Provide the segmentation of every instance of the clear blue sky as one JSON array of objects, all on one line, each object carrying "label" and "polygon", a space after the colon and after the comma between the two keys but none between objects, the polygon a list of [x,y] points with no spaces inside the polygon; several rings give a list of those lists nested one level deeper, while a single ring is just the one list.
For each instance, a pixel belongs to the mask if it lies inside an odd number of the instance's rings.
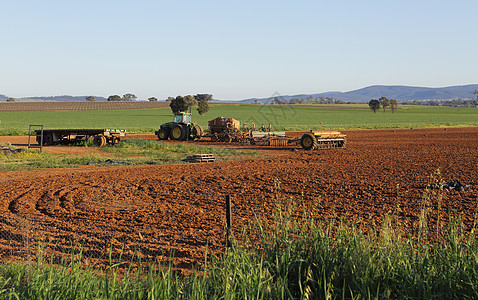
[{"label": "clear blue sky", "polygon": [[12,97],[67,95],[93,95],[107,97],[114,94],[134,93],[142,100],[152,96],[162,99],[172,96],[210,92],[217,99],[232,100],[257,97],[268,97],[277,93],[283,95],[332,91],[348,91],[376,84],[438,87],[478,83],[478,1],[381,0],[373,1],[279,1],[144,1],[100,0],[64,1],[0,0],[0,93]]}]

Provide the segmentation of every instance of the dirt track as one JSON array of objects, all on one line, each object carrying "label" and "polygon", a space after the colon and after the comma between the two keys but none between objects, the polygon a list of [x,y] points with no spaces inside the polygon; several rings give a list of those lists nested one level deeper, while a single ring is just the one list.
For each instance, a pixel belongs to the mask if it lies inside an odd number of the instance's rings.
[{"label": "dirt track", "polygon": [[[358,224],[363,228],[380,224],[388,212],[398,213],[404,231],[413,231],[417,229],[423,193],[428,182],[428,176],[439,168],[443,180],[459,179],[462,183],[470,185],[464,192],[446,190],[440,213],[442,220],[447,220],[450,214],[455,213],[460,216],[468,231],[473,224],[478,198],[478,128],[348,131],[347,149],[309,151],[278,151],[283,155],[229,162],[201,164],[180,164],[161,166],[99,167],[23,172],[0,172],[0,256],[4,259],[26,258],[25,245],[36,245],[34,241],[41,238],[57,243],[56,252],[70,253],[69,240],[82,240],[87,255],[105,258],[111,242],[117,254],[124,243],[124,256],[130,255],[139,248],[145,257],[163,259],[170,251],[174,251],[174,261],[179,268],[189,268],[193,263],[202,261],[206,245],[212,251],[223,250],[224,200],[226,193],[233,196],[234,225],[239,226],[252,219],[251,209],[270,211],[274,204],[275,186],[280,182],[280,194],[295,201],[315,202],[320,209],[320,217],[343,217]],[[438,203],[431,203],[429,223],[432,229],[436,224]]]}]

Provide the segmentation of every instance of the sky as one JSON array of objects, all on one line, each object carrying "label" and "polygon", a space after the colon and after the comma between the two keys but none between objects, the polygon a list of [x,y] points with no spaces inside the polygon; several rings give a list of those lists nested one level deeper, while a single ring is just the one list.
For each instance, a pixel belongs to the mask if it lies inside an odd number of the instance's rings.
[{"label": "sky", "polygon": [[248,1],[154,1],[98,0],[66,1],[0,0],[0,93],[12,97],[71,95],[76,96],[90,95],[107,97],[111,95],[131,93],[142,99],[153,97],[164,99],[171,96],[205,93],[213,94],[215,99],[228,100],[337,91],[345,92],[373,85],[400,85],[440,87],[478,83],[478,0],[432,1],[427,0],[327,1]]}]

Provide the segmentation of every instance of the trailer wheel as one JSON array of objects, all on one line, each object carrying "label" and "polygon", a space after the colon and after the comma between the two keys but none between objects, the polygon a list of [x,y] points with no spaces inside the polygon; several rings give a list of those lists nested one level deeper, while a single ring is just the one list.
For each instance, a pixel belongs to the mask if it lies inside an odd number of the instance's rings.
[{"label": "trailer wheel", "polygon": [[301,137],[300,142],[301,147],[306,150],[309,150],[317,148],[317,140],[314,135],[310,133],[306,133]]},{"label": "trailer wheel", "polygon": [[172,128],[170,135],[172,140],[185,140],[186,138],[186,128],[180,125],[176,125],[176,126]]},{"label": "trailer wheel", "polygon": [[106,145],[106,138],[103,136],[98,135],[94,137],[93,141],[94,145],[99,146],[97,147],[101,147],[105,145]]},{"label": "trailer wheel", "polygon": [[54,141],[53,143],[53,135],[51,134],[46,134],[48,135],[44,136],[44,145],[53,145]]}]

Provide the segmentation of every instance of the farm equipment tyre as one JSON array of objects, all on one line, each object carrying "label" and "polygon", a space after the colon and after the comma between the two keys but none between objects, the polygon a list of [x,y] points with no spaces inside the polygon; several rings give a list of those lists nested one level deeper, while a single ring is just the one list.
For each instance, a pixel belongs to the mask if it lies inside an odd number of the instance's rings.
[{"label": "farm equipment tyre", "polygon": [[159,140],[167,140],[170,134],[170,132],[165,128],[161,128],[158,132],[157,136]]},{"label": "farm equipment tyre", "polygon": [[112,140],[113,145],[117,144],[121,141],[120,137],[114,137]]},{"label": "farm equipment tyre", "polygon": [[54,143],[53,139],[53,135],[51,134],[46,134],[48,135],[44,136],[44,145],[53,145]]},{"label": "farm equipment tyre", "polygon": [[232,142],[233,138],[232,139],[231,135],[225,135],[223,138],[223,142],[230,143]]},{"label": "farm equipment tyre", "polygon": [[200,125],[196,124],[194,124],[192,130],[192,138],[196,140],[202,139],[201,138],[204,132],[202,127]]},{"label": "farm equipment tyre", "polygon": [[172,140],[185,140],[187,135],[187,130],[185,127],[178,124],[174,127],[172,129],[170,133],[170,136]]},{"label": "farm equipment tyre", "polygon": [[97,147],[101,147],[105,145],[106,145],[106,138],[103,136],[98,135],[93,138],[93,144],[97,146]]},{"label": "farm equipment tyre", "polygon": [[301,137],[300,142],[301,147],[306,150],[312,150],[316,148],[317,148],[317,140],[314,135],[310,133],[306,133]]}]

